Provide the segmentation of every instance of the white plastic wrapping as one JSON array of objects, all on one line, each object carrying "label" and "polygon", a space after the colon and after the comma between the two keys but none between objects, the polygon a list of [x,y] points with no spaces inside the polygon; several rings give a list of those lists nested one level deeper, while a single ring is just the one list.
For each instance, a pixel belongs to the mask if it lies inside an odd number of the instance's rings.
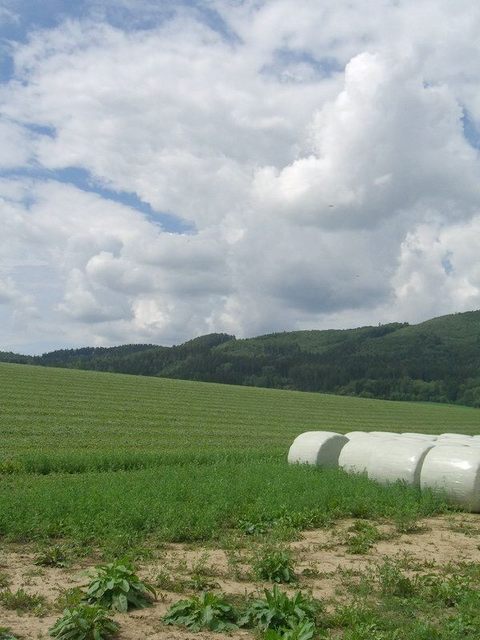
[{"label": "white plastic wrapping", "polygon": [[369,432],[371,436],[376,436],[384,438],[385,437],[397,437],[401,434],[398,433],[385,431],[386,432],[380,431],[371,431],[373,432]]},{"label": "white plastic wrapping", "polygon": [[434,441],[438,440],[436,435],[427,434],[412,432],[405,432],[401,434],[404,437],[412,439],[428,441]]},{"label": "white plastic wrapping", "polygon": [[440,447],[463,446],[463,447],[476,446],[480,446],[480,442],[475,445],[474,440],[470,443],[464,441],[450,440],[439,440],[435,442],[435,446]]},{"label": "white plastic wrapping", "polygon": [[288,463],[300,463],[326,467],[337,467],[340,452],[345,444],[349,442],[348,438],[335,432],[321,431],[313,431],[300,434],[294,441],[291,446],[288,455]]},{"label": "white plastic wrapping", "polygon": [[458,505],[472,512],[480,513],[480,448],[458,445],[433,447],[428,453],[424,461],[421,473],[421,488],[439,490],[443,491],[451,503]]},{"label": "white plastic wrapping", "polygon": [[368,432],[362,431],[353,431],[345,434],[346,437],[350,440],[354,439],[355,438],[359,438],[368,437],[370,434]]},{"label": "white plastic wrapping", "polygon": [[460,444],[464,444],[470,446],[475,444],[474,438],[467,436],[459,436],[454,438],[438,438],[437,444],[449,444],[453,445]]},{"label": "white plastic wrapping", "polygon": [[386,440],[376,443],[374,454],[369,459],[367,467],[367,473],[369,478],[385,484],[399,481],[403,481],[410,485],[416,486],[420,486],[420,474],[423,461],[426,455],[434,445],[432,441],[427,441],[404,438],[405,439]]},{"label": "white plastic wrapping", "polygon": [[355,438],[349,441],[341,450],[338,461],[339,466],[345,471],[349,473],[362,473],[366,472],[370,458],[375,452],[379,443],[383,441],[379,438],[374,436],[370,436],[365,438]]}]

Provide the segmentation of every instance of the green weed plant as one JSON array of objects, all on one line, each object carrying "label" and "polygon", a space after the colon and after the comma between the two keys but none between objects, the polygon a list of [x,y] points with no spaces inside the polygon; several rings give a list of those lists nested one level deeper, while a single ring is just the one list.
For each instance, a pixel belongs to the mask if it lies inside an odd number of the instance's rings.
[{"label": "green weed plant", "polygon": [[151,605],[152,601],[157,596],[153,585],[142,582],[129,564],[119,561],[97,567],[95,576],[88,586],[85,599],[90,603],[98,604],[104,608],[124,613],[133,608],[144,608]]},{"label": "green weed plant", "polygon": [[252,567],[257,578],[261,580],[277,583],[292,583],[297,579],[294,570],[294,563],[291,551],[285,547],[277,547],[267,546],[261,549],[254,560]]},{"label": "green weed plant", "polygon": [[239,623],[243,627],[257,627],[264,631],[271,629],[281,632],[286,629],[293,628],[297,625],[306,622],[315,622],[321,610],[320,603],[309,596],[297,591],[292,597],[279,589],[278,585],[274,585],[272,590],[264,589],[264,597],[253,600],[249,605]]},{"label": "green weed plant", "polygon": [[204,592],[201,595],[182,600],[172,605],[163,619],[166,624],[183,626],[193,631],[207,630],[221,632],[226,632],[234,630],[238,628],[237,621],[237,615],[234,609],[224,596],[209,592]]},{"label": "green weed plant", "polygon": [[7,609],[14,610],[18,612],[29,612],[35,614],[33,615],[41,616],[45,614],[47,609],[47,603],[44,596],[37,594],[29,594],[22,588],[21,588],[14,592],[9,589],[0,592],[0,603]]},{"label": "green weed plant", "polygon": [[72,609],[66,609],[63,613],[62,617],[50,628],[49,635],[58,640],[107,640],[116,636],[119,629],[119,625],[109,617],[107,613],[102,607],[95,605],[82,604]]}]

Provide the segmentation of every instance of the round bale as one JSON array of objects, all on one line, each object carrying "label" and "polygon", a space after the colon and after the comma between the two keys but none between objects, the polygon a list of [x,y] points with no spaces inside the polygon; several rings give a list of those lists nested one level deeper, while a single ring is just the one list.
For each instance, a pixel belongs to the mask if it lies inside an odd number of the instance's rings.
[{"label": "round bale", "polygon": [[369,478],[385,484],[398,481],[402,481],[410,485],[416,486],[420,486],[420,474],[423,461],[429,450],[434,446],[434,442],[406,438],[392,441],[386,440],[379,442],[376,447],[374,454],[370,457],[367,468],[367,473]]},{"label": "round bale", "polygon": [[376,436],[371,436],[364,438],[355,438],[349,441],[341,450],[338,462],[339,466],[345,471],[349,473],[362,473],[366,472],[370,458],[375,452],[382,439]]},{"label": "round bale", "polygon": [[438,436],[434,435],[426,434],[413,432],[406,432],[402,433],[403,438],[404,437],[418,440],[431,441],[436,441]]},{"label": "round bale", "polygon": [[370,435],[368,432],[364,431],[353,431],[345,434],[346,437],[350,440],[354,439],[355,438],[360,438],[369,437]]},{"label": "round bale", "polygon": [[471,445],[475,442],[472,436],[464,435],[460,434],[456,434],[454,437],[453,435],[446,437],[440,436],[437,440],[437,444],[444,444],[444,443],[453,445],[458,444],[462,444]]},{"label": "round bale", "polygon": [[453,444],[449,446],[441,446],[432,448],[428,453],[425,458],[421,472],[421,488],[437,490],[444,492],[450,502],[475,513],[480,512],[480,448]]},{"label": "round bale", "polygon": [[300,434],[294,441],[289,449],[288,458],[288,463],[298,463],[314,465],[324,467],[337,467],[339,454],[342,448],[348,441],[346,436],[334,432],[324,431],[312,431]]},{"label": "round bale", "polygon": [[384,431],[386,432],[380,431],[371,431],[373,432],[369,432],[371,436],[380,437],[399,437],[400,435],[399,433]]}]

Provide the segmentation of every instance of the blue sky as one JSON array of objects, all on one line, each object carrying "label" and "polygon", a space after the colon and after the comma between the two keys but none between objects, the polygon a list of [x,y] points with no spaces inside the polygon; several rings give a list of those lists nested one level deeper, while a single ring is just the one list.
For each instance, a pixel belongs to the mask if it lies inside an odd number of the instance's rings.
[{"label": "blue sky", "polygon": [[[235,40],[235,34],[230,31],[218,13],[201,2],[190,1],[180,2],[142,2],[141,12],[134,4],[121,8],[120,3],[109,2],[58,0],[46,0],[42,2],[33,2],[29,0],[8,0],[0,5],[7,12],[0,21],[1,62],[0,69],[0,82],[7,83],[14,78],[14,69],[12,49],[15,43],[27,42],[30,35],[37,30],[56,28],[66,20],[94,19],[99,17],[113,26],[128,31],[153,29],[168,20],[179,10],[187,8],[193,11],[197,18],[226,38]],[[187,232],[193,228],[192,224],[168,212],[156,211],[146,202],[141,201],[135,193],[108,189],[82,168],[72,167],[60,170],[45,171],[40,167],[19,168],[6,172],[0,170],[0,176],[27,176],[39,179],[50,179],[71,183],[83,190],[91,191],[103,197],[136,209],[144,214],[170,232]],[[53,130],[31,122],[29,127],[34,131],[48,135],[55,135]]]}]

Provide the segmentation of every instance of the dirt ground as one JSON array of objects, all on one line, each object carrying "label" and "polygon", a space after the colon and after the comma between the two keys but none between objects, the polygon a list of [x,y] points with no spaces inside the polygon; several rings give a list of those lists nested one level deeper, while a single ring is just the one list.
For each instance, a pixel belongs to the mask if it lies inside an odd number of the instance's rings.
[{"label": "dirt ground", "polygon": [[[480,516],[472,514],[457,514],[423,520],[419,531],[406,534],[396,534],[394,526],[387,523],[375,523],[386,539],[375,543],[368,553],[352,555],[346,552],[345,537],[353,521],[340,521],[334,528],[303,532],[300,540],[288,544],[295,555],[295,565],[299,580],[294,589],[312,590],[314,596],[327,603],[333,599],[342,598],[342,576],[349,571],[362,571],[389,558],[402,561],[404,569],[414,571],[426,566],[431,571],[452,563],[480,563]],[[66,568],[39,567],[34,563],[36,554],[32,546],[4,545],[0,549],[0,573],[8,577],[11,592],[21,588],[30,594],[42,594],[48,601],[48,611],[41,617],[28,613],[19,614],[0,605],[0,626],[8,627],[16,636],[30,640],[48,637],[48,629],[62,613],[55,602],[64,590],[85,585],[88,581],[86,570],[98,563],[93,558],[83,560]],[[160,572],[165,572],[174,579],[186,579],[192,575],[193,567],[201,565],[203,575],[216,584],[216,588],[228,594],[254,593],[269,585],[254,581],[250,574],[249,559],[255,550],[249,540],[246,547],[227,550],[188,545],[171,544],[156,552],[154,559],[137,563],[138,572],[143,579],[154,582]],[[113,616],[120,624],[119,639],[124,640],[217,640],[253,637],[251,632],[242,630],[226,635],[202,632],[194,633],[164,624],[161,619],[171,604],[190,595],[192,591],[178,593],[159,588],[157,600],[151,608]]]}]

